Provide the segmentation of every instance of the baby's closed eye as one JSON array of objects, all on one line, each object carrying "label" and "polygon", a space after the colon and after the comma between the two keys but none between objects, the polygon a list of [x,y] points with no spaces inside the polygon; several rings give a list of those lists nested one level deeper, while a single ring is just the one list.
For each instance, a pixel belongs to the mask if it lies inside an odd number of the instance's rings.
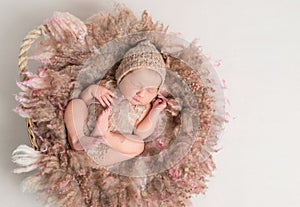
[{"label": "baby's closed eye", "polygon": [[153,87],[145,89],[150,93],[154,93],[158,91],[158,88],[153,88],[155,87],[151,88]]}]

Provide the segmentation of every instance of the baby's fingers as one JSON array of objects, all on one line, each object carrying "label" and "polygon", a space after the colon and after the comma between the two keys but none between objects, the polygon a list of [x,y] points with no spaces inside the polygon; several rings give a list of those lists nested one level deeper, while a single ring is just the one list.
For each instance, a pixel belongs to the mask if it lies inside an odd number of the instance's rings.
[{"label": "baby's fingers", "polygon": [[163,94],[158,93],[158,98],[162,99],[167,102],[168,101],[167,98],[162,95]]},{"label": "baby's fingers", "polygon": [[166,103],[166,99],[164,99],[160,97],[158,97],[157,101],[156,99],[157,103],[162,104],[162,103]]},{"label": "baby's fingers", "polygon": [[166,107],[167,105],[167,103],[165,99],[160,98],[156,100],[157,102],[158,107],[162,108],[162,109]]},{"label": "baby's fingers", "polygon": [[111,104],[105,95],[104,97],[103,95],[102,100],[107,104],[105,105],[110,106]]},{"label": "baby's fingers", "polygon": [[108,94],[105,95],[105,96],[110,103],[111,104],[113,105],[113,98]]},{"label": "baby's fingers", "polygon": [[100,104],[104,107],[106,107],[106,104],[102,98],[101,96],[98,100],[99,100]]}]

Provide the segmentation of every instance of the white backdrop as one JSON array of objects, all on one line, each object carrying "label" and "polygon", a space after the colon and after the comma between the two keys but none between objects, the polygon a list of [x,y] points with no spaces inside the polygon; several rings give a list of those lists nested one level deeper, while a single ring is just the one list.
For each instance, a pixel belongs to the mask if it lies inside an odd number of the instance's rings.
[{"label": "white backdrop", "polygon": [[[215,154],[217,169],[208,184],[207,194],[193,198],[194,207],[263,207],[267,206],[278,207],[300,207],[300,167],[297,161],[300,156],[299,150],[300,86],[300,39],[300,0],[288,0],[284,1],[276,0],[184,0],[162,0],[118,0],[128,5],[138,16],[146,8],[154,20],[158,20],[170,26],[169,31],[182,33],[182,38],[188,41],[199,38],[205,54],[213,59],[221,59],[222,66],[216,69],[221,78],[225,78],[228,89],[226,93],[232,103],[228,109],[233,117],[221,137],[219,144],[222,149],[219,153]],[[14,95],[20,90],[16,87],[17,73],[17,57],[21,40],[27,33],[52,15],[54,11],[68,11],[84,20],[104,7],[111,6],[111,1],[105,0],[34,0],[18,1],[14,0],[5,2],[1,1],[0,13],[1,31],[1,74],[0,89],[1,93],[0,111],[1,115],[0,176],[0,206],[11,207],[36,207],[41,206],[32,194],[23,194],[20,185],[22,177],[11,173],[14,167],[10,158],[12,150],[20,144],[28,143],[24,120],[11,110],[18,104],[14,101]]]}]

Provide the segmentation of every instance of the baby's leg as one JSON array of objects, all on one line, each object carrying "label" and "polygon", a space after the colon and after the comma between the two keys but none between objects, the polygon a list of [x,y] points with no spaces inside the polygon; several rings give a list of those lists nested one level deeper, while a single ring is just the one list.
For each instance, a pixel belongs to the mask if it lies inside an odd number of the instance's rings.
[{"label": "baby's leg", "polygon": [[87,121],[88,111],[87,107],[84,101],[80,99],[72,99],[68,104],[65,111],[64,118],[66,126],[68,133],[68,137],[69,143],[73,149],[79,150],[83,150],[83,147],[80,145],[79,138],[80,137],[84,136],[83,128]]},{"label": "baby's leg", "polygon": [[109,132],[103,137],[104,139],[106,144],[115,150],[120,151],[118,152],[123,153],[129,155],[135,155],[135,156],[142,153],[144,150],[144,145],[145,147],[144,141],[137,136],[136,135],[128,134],[123,134],[116,132]]},{"label": "baby's leg", "polygon": [[94,161],[98,164],[102,166],[107,166],[127,160],[131,159],[139,155],[142,152],[129,154],[122,153],[109,147],[107,150],[103,150],[103,154],[102,152],[100,156],[99,155],[94,158]]},{"label": "baby's leg", "polygon": [[85,136],[84,131],[84,127],[87,123],[88,113],[88,109],[85,103],[82,99],[74,99],[69,102],[69,103],[66,108],[65,112],[64,117],[65,122],[68,133],[68,139],[70,144],[73,149],[78,150],[82,150],[84,149],[82,145],[87,149],[95,145],[97,138]]}]

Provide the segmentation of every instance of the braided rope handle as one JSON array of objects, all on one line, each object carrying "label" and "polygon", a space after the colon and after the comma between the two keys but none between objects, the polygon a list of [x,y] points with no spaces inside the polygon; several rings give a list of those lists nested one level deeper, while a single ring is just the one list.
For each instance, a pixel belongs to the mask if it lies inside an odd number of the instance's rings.
[{"label": "braided rope handle", "polygon": [[[18,61],[18,74],[19,76],[21,81],[24,81],[28,79],[27,75],[23,73],[28,71],[28,56],[29,50],[34,41],[43,35],[43,30],[44,32],[45,26],[41,25],[36,28],[28,33],[23,40],[21,45],[20,50]],[[26,125],[28,134],[30,141],[31,144],[34,150],[39,150],[39,148],[34,132],[33,133],[34,124],[30,118],[26,118]]]}]

